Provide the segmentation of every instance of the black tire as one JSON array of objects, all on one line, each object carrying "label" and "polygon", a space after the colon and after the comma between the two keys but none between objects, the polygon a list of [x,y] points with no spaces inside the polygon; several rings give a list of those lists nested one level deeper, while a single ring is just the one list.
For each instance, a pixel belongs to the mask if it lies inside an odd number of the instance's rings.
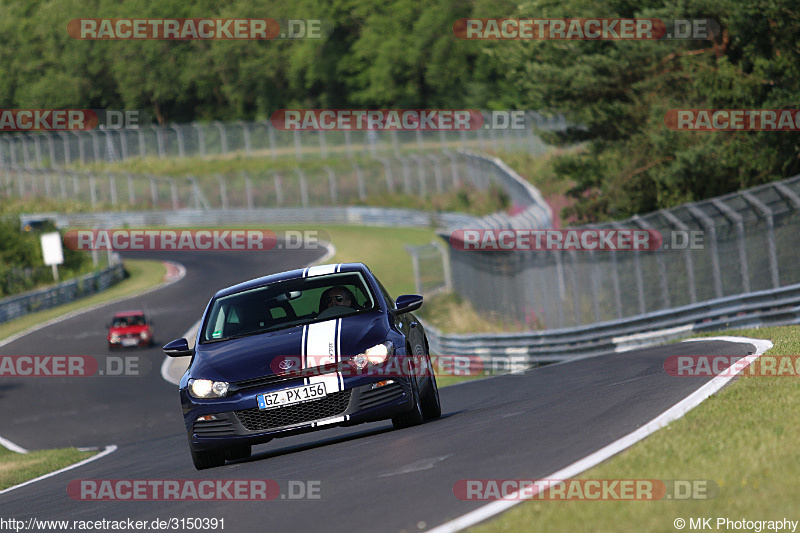
[{"label": "black tire", "polygon": [[202,450],[196,451],[190,447],[192,460],[196,469],[199,470],[223,466],[225,463],[225,452],[216,450]]},{"label": "black tire", "polygon": [[235,447],[226,449],[224,453],[225,459],[230,460],[240,460],[250,458],[252,451],[251,445],[244,445]]},{"label": "black tire", "polygon": [[416,378],[414,376],[410,377],[412,401],[412,408],[391,418],[394,429],[403,429],[421,424],[424,420]]},{"label": "black tire", "polygon": [[421,403],[422,411],[425,420],[430,420],[439,418],[442,412],[438,388],[434,374],[429,365],[430,375],[428,385],[425,392],[421,397]]}]

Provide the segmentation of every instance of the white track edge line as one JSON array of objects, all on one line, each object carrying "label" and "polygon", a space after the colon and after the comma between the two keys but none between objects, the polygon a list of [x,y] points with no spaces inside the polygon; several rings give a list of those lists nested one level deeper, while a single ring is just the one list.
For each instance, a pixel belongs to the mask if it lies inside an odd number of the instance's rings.
[{"label": "white track edge line", "polygon": [[95,455],[68,466],[22,483],[2,490],[0,490],[0,495],[4,494],[11,491],[28,485],[54,476],[59,474],[79,467],[106,456],[118,449],[117,445],[107,445],[103,451]]},{"label": "white track edge line", "polygon": [[[569,479],[617,454],[672,422],[680,418],[707,398],[719,390],[735,376],[723,372],[666,411],[638,429],[585,457],[552,474],[543,477],[542,479],[561,480]],[[428,533],[449,533],[458,531],[477,524],[505,511],[516,505],[529,499],[520,499],[520,493],[527,489],[523,488],[507,497],[488,504],[429,530]],[[737,361],[739,371],[746,367],[773,346],[772,341],[742,337],[706,337],[708,338],[689,339],[689,341],[716,340],[752,344],[756,347],[756,352]],[[538,492],[539,486],[526,492],[534,495]],[[747,361],[748,365],[741,365],[742,359]]]}]

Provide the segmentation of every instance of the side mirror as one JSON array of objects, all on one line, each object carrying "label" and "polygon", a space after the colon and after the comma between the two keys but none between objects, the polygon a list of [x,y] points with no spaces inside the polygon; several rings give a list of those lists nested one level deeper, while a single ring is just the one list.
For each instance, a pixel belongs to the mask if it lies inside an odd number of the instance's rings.
[{"label": "side mirror", "polygon": [[395,302],[395,312],[398,314],[414,311],[420,308],[423,303],[423,297],[419,295],[400,295]]},{"label": "side mirror", "polygon": [[194,355],[194,349],[189,347],[187,339],[182,338],[180,339],[174,340],[166,344],[163,348],[165,354],[170,357],[181,357]]}]

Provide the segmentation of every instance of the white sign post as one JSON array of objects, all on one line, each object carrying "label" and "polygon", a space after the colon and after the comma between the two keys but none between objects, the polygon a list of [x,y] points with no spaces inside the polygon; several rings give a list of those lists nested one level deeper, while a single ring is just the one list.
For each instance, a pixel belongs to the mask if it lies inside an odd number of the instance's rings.
[{"label": "white sign post", "polygon": [[64,263],[61,236],[58,232],[56,232],[42,234],[40,237],[44,261],[45,265],[51,265],[54,279],[57,283],[59,280],[58,265]]}]

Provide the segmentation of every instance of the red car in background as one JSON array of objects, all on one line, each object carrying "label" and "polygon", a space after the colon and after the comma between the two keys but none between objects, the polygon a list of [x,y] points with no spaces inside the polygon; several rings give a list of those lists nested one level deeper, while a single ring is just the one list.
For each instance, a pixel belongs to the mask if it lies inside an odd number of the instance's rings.
[{"label": "red car in background", "polygon": [[143,311],[137,310],[119,312],[114,315],[112,322],[109,327],[107,337],[109,349],[145,346],[150,346],[154,344],[152,323],[149,323]]}]

